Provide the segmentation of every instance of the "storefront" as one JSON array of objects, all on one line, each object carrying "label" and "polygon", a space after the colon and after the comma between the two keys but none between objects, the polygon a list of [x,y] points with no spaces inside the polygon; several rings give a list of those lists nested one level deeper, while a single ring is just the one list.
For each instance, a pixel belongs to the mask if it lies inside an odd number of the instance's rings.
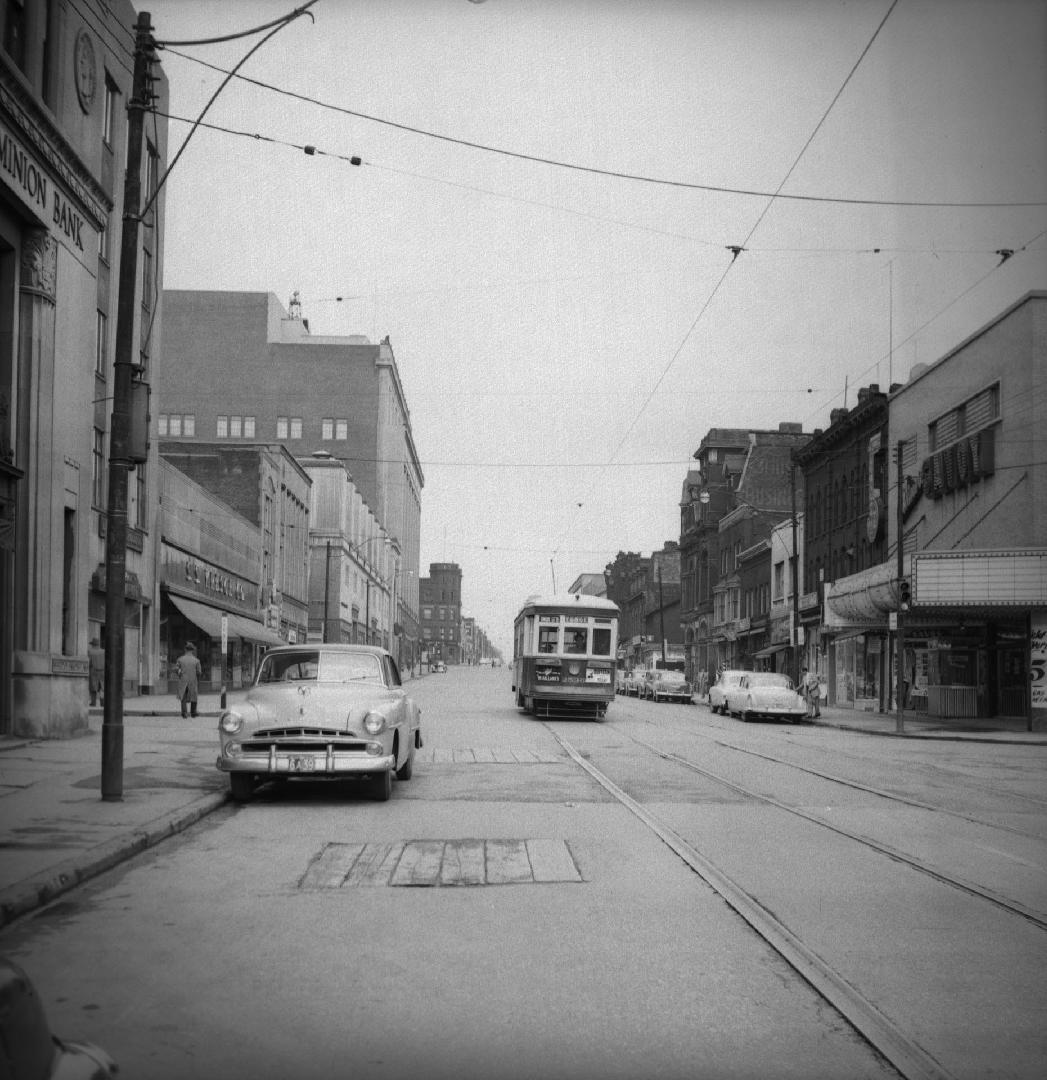
[{"label": "storefront", "polygon": [[252,681],[261,653],[269,646],[285,643],[279,635],[254,617],[258,610],[259,583],[175,547],[164,541],[161,555],[161,589],[160,692],[175,692],[178,680],[177,661],[189,642],[193,643],[202,666],[201,689],[212,691],[241,688]]},{"label": "storefront", "polygon": [[919,552],[912,558],[912,609],[906,624],[906,680],[911,682],[917,708],[925,697],[927,715],[959,719],[1032,718],[1035,701],[1031,697],[1033,679],[1032,648],[1037,631],[1047,620],[1047,549],[1009,551]]}]

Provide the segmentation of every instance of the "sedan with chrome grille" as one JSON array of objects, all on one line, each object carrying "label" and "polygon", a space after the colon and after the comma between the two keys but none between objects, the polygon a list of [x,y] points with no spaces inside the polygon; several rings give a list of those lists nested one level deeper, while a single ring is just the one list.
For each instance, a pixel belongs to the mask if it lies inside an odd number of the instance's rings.
[{"label": "sedan with chrome grille", "polygon": [[383,802],[390,798],[393,777],[404,782],[412,776],[415,750],[422,746],[419,708],[403,689],[395,659],[384,649],[365,645],[315,644],[276,647],[263,657],[254,682],[244,701],[222,712],[219,723],[220,752],[216,767],[229,774],[232,796],[238,802],[248,801],[256,785],[269,780],[308,779],[340,779],[363,776],[372,779],[374,797]]}]

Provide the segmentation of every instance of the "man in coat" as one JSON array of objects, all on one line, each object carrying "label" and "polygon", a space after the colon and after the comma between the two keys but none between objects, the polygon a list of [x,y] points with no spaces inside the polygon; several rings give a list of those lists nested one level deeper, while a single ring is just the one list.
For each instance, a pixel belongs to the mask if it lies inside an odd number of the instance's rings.
[{"label": "man in coat", "polygon": [[89,683],[90,707],[102,702],[104,679],[105,654],[99,643],[99,639],[95,637],[91,641],[88,652],[89,662]]},{"label": "man in coat", "polygon": [[184,654],[177,660],[177,667],[179,676],[178,693],[181,709],[182,718],[193,717],[198,716],[198,696],[199,682],[202,666],[196,654],[195,645],[190,641],[186,645]]}]

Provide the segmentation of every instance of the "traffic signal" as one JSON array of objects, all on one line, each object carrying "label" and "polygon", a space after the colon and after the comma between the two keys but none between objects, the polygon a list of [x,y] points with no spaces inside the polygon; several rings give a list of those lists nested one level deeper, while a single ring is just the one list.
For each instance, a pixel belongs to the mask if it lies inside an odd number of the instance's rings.
[{"label": "traffic signal", "polygon": [[911,590],[909,580],[904,578],[899,580],[899,592],[900,610],[905,611],[909,610],[911,599]]}]

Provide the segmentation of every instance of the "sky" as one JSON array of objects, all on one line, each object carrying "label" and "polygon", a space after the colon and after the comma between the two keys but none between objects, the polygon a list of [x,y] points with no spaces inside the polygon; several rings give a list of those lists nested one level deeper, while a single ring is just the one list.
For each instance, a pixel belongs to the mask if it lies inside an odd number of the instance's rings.
[{"label": "sky", "polygon": [[[857,387],[906,381],[914,364],[935,362],[1032,289],[1047,289],[1047,2],[1013,0],[319,0],[256,50],[215,99],[166,180],[165,287],[273,292],[286,306],[296,291],[313,334],[389,337],[401,376],[423,473],[421,574],[431,562],[456,561],[463,570],[463,607],[508,654],[514,613],[531,593],[563,592],[580,573],[601,572],[621,549],[648,555],[678,537],[681,488],[700,441],[710,427],[827,427],[830,409],[855,404]],[[151,17],[171,95],[169,161],[228,72],[270,31],[222,43],[174,45],[250,30],[290,13],[297,5],[266,0],[141,0]]]}]

